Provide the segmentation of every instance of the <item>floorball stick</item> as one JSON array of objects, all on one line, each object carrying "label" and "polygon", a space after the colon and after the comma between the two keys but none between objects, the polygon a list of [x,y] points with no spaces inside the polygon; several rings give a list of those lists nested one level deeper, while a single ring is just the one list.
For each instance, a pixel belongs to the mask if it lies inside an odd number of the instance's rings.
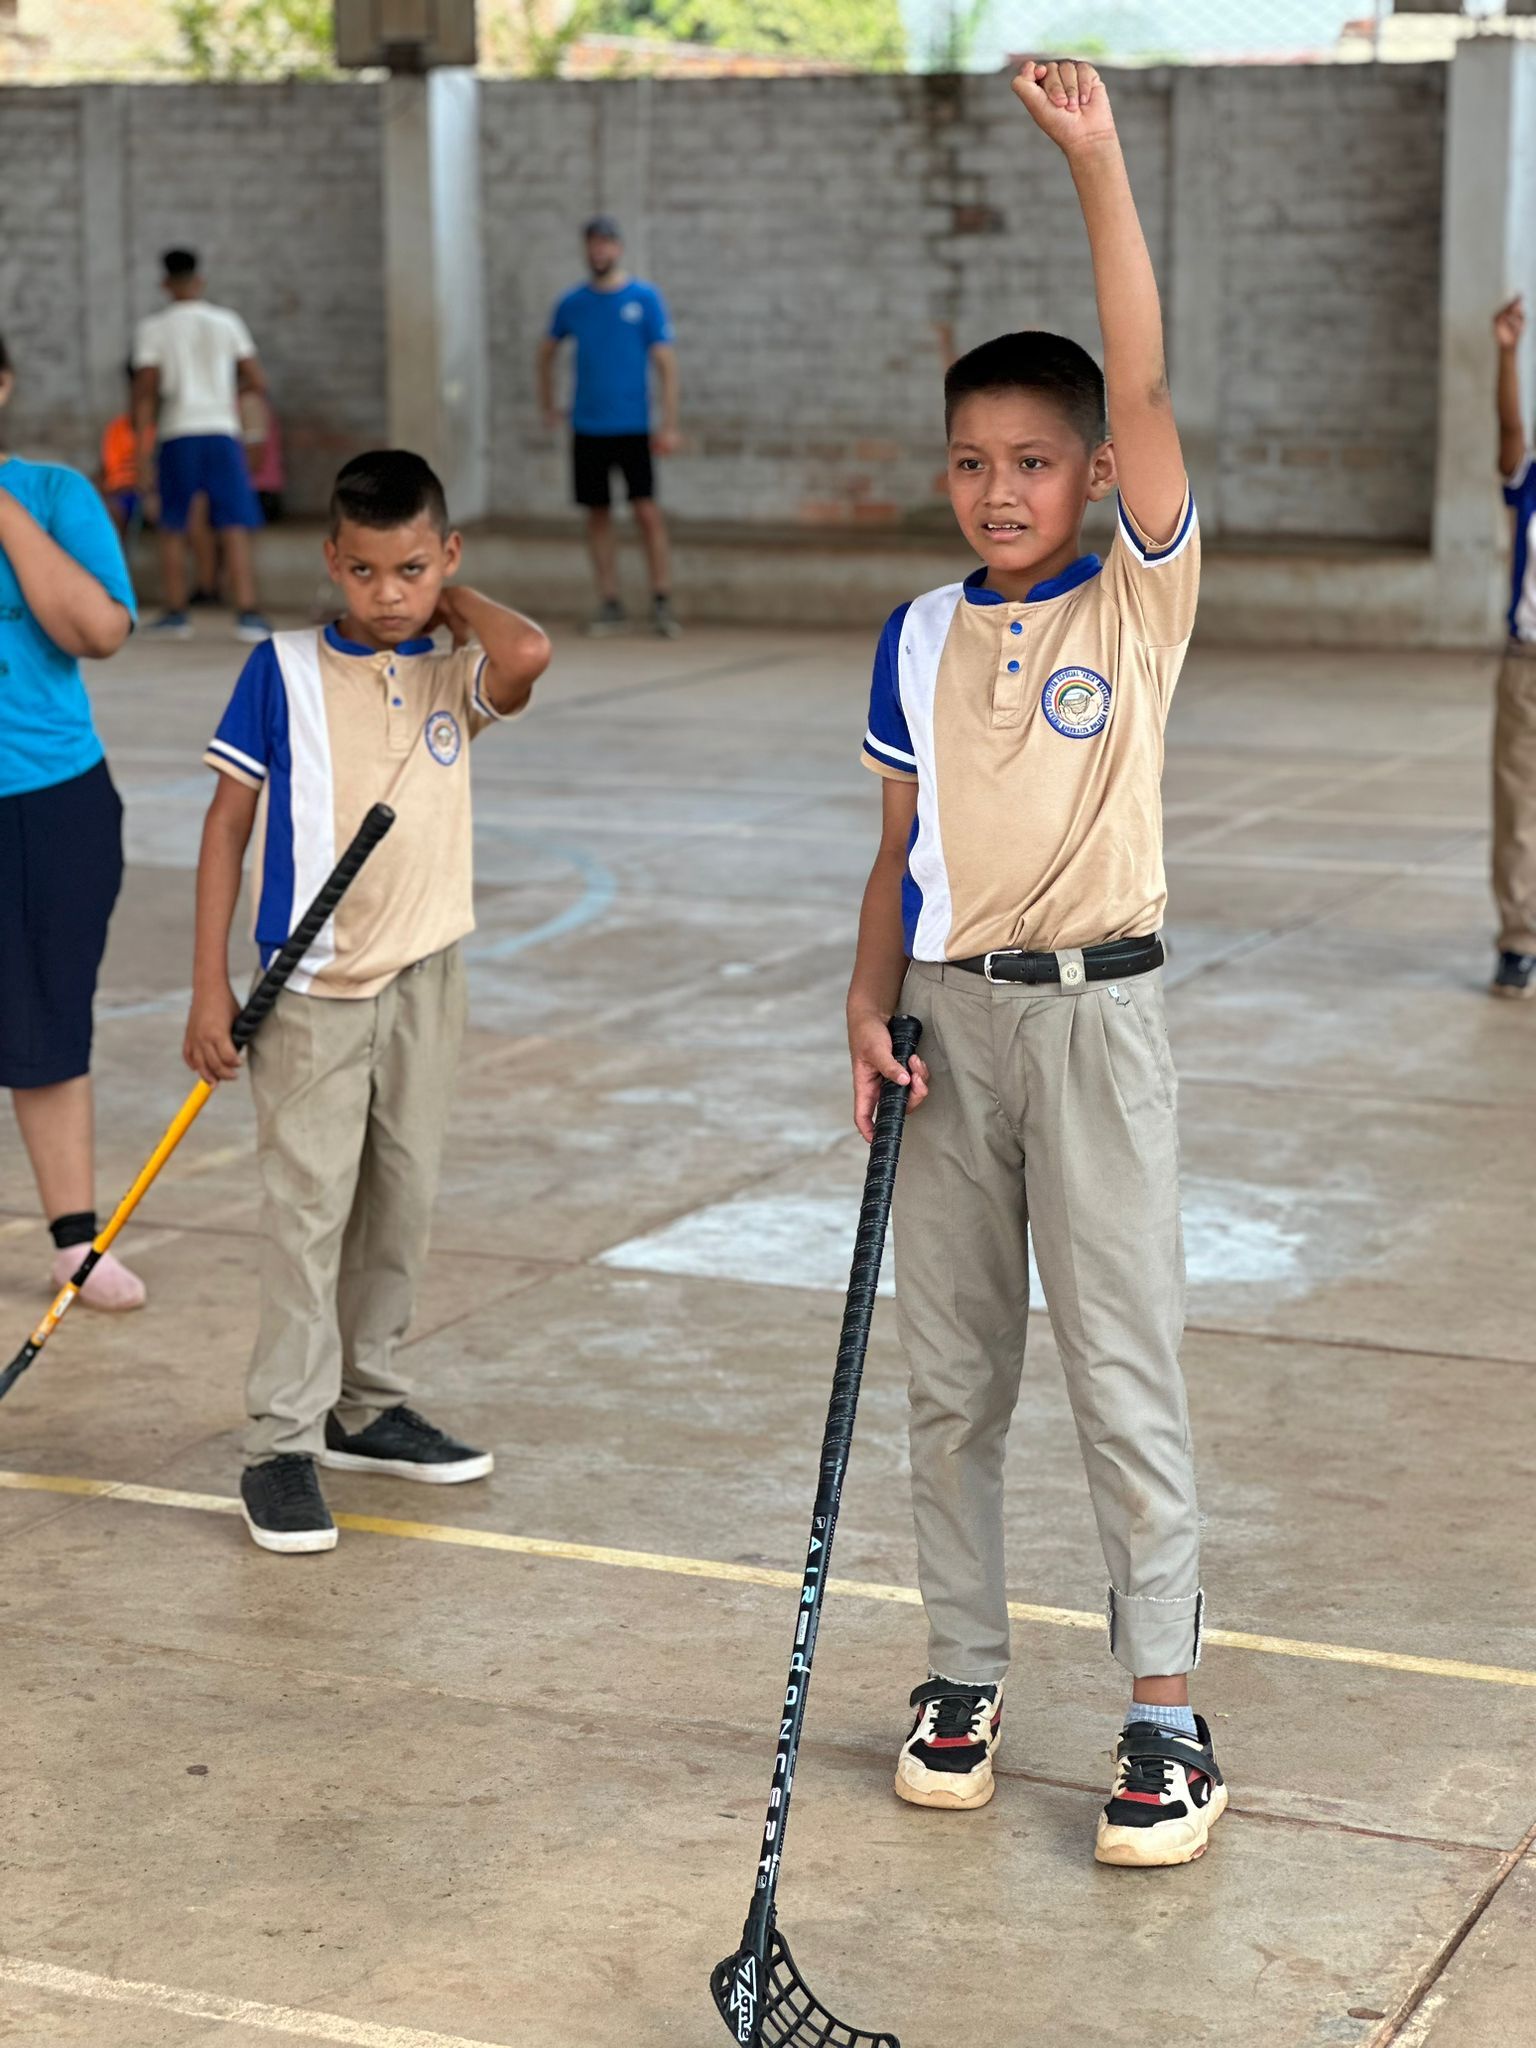
[{"label": "floorball stick", "polygon": [[[245,1048],[276,1002],[277,997],[331,916],[365,862],[395,822],[394,810],[382,803],[373,806],[332,872],[231,1025],[231,1037],[238,1052]],[[35,1360],[87,1281],[98,1260],[105,1254],[212,1094],[212,1085],[199,1079],[105,1228],[95,1238],[79,1267],[54,1300],[47,1314],[0,1376],[1,1399]]]},{"label": "floorball stick", "polygon": [[[808,1990],[776,1925],[775,1897],[820,1615],[852,1434],[908,1099],[908,1088],[886,1079],[881,1086],[834,1377],[822,1445],[819,1478],[756,1884],[739,1951],[715,1967],[710,1992],[733,2040],[754,2048],[900,2048],[895,2035],[863,2031],[835,2019]],[[914,1017],[894,1017],[890,1027],[893,1053],[904,1066],[916,1050],[922,1027]]]}]

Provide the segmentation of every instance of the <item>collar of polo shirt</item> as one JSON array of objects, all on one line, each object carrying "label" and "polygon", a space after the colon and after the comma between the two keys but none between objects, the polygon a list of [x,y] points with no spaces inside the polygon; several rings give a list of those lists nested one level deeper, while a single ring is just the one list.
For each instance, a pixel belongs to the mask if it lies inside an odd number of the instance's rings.
[{"label": "collar of polo shirt", "polygon": [[349,640],[341,635],[333,623],[325,627],[325,640],[330,647],[339,653],[371,659],[394,655],[409,656],[433,652],[434,642],[429,636],[409,639],[392,648],[375,648]]},{"label": "collar of polo shirt", "polygon": [[[1098,574],[1102,567],[1101,558],[1095,554],[1087,554],[1080,557],[1055,577],[1042,581],[1031,588],[1024,603],[1039,603],[1068,593]],[[975,605],[1001,605],[1018,601],[1005,598],[1002,594],[985,587],[987,570],[984,566],[974,571],[964,579],[963,589],[966,602]]]}]

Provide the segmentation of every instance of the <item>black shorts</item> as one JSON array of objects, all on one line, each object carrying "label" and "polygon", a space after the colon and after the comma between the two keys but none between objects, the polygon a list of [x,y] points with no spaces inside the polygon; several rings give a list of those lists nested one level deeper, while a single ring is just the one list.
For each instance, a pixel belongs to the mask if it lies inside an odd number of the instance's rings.
[{"label": "black shorts", "polygon": [[81,775],[40,790],[0,799],[0,983],[0,1087],[22,1088],[49,1086],[85,1075],[90,1069],[93,1001],[110,918],[122,880],[122,806],[104,761]]},{"label": "black shorts", "polygon": [[622,471],[629,501],[653,499],[655,492],[653,464],[649,434],[585,435],[577,433],[572,440],[574,501],[587,508],[608,508],[611,503],[611,472],[616,468]]}]

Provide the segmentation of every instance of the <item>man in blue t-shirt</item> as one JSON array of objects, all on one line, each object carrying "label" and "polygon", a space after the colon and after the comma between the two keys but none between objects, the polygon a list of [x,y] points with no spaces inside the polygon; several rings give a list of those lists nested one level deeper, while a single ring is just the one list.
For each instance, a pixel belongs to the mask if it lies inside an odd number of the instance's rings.
[{"label": "man in blue t-shirt", "polygon": [[[627,623],[619,593],[617,546],[612,517],[611,476],[620,470],[646,550],[652,593],[654,631],[670,638],[680,630],[669,602],[670,565],[666,524],[655,498],[653,454],[669,455],[679,446],[677,370],[669,316],[660,292],[624,269],[622,232],[611,215],[597,215],[583,229],[590,281],[567,292],[556,304],[537,360],[538,393],[546,425],[553,429],[560,419],[554,396],[554,362],[563,341],[575,342],[574,392],[571,410],[574,498],[583,509],[600,604],[587,630],[597,636],[623,631]],[[654,361],[659,381],[663,422],[654,436],[651,429],[650,367]]]}]

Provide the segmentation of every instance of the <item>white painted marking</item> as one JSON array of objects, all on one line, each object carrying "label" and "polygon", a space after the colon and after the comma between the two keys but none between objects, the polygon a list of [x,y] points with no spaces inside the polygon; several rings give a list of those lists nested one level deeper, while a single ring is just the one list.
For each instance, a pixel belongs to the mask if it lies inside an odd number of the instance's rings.
[{"label": "white painted marking", "polygon": [[[632,1239],[603,1253],[600,1262],[613,1267],[838,1292],[847,1288],[858,1210],[858,1196],[785,1194],[744,1196],[696,1210],[651,1234]],[[884,1296],[894,1293],[889,1242],[879,1291]]]},{"label": "white painted marking", "polygon": [[508,2044],[448,2035],[420,2028],[346,2019],[340,2015],[198,1992],[153,1982],[122,1979],[0,1955],[0,1980],[62,1997],[153,2008],[201,2020],[219,2022],[314,2041],[343,2044],[343,2048],[508,2048]]}]

